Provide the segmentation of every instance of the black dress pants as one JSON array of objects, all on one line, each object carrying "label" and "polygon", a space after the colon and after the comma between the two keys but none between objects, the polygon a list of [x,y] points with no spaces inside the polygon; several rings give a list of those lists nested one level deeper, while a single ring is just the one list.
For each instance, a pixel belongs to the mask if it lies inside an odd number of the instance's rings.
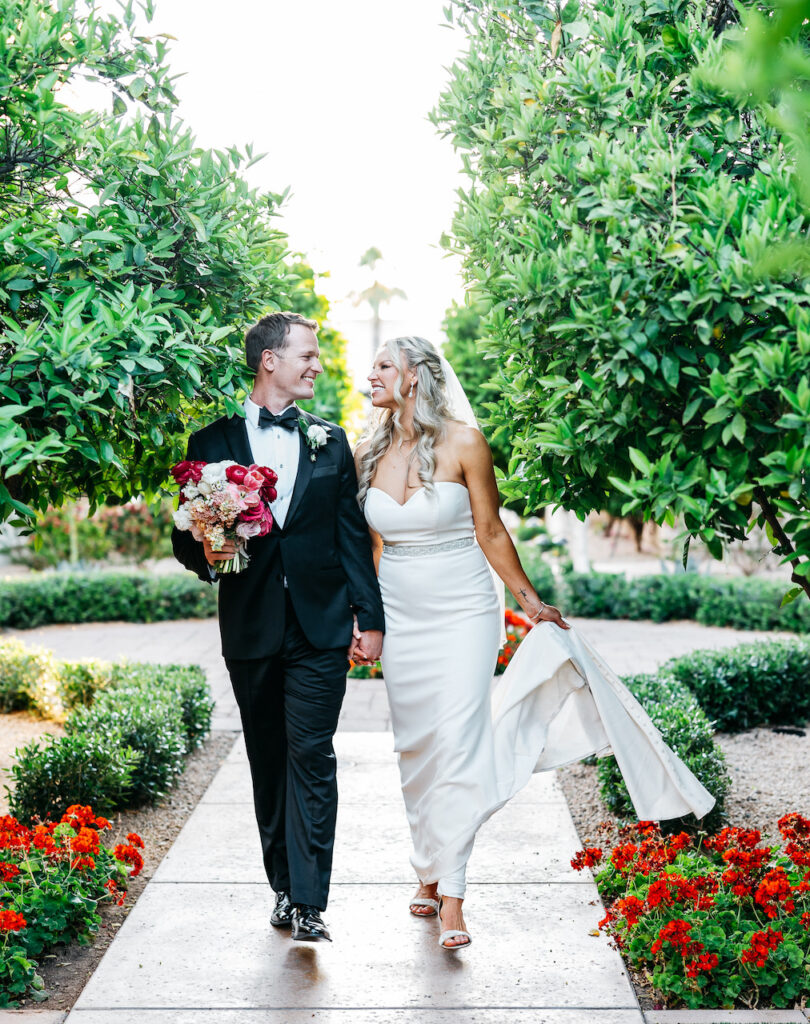
[{"label": "black dress pants", "polygon": [[332,743],[346,687],[347,648],[319,650],[309,645],[287,595],[284,639],[281,649],[269,658],[226,661],[241,717],[252,779],[255,809],[267,877],[274,891],[289,890],[293,902],[325,909],[327,905],[337,809],[336,760]]}]

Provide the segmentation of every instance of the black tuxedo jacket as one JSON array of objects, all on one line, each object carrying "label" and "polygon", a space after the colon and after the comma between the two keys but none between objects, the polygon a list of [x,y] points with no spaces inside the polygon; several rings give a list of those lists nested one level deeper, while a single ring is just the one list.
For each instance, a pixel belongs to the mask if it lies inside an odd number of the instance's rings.
[{"label": "black tuxedo jacket", "polygon": [[[249,565],[242,573],[219,575],[218,605],[223,657],[230,660],[266,658],[280,650],[284,631],[285,576],[294,611],[309,642],[318,650],[350,646],[353,612],[361,630],[384,630],[383,608],[372,557],[369,531],[356,499],[357,481],[352,454],[344,430],[311,414],[300,413],[307,421],[329,427],[329,439],[312,460],[302,430],[297,430],[301,447],[295,487],[282,529],[275,522],[268,536],[248,540]],[[254,462],[243,417],[222,417],[189,437],[187,459],[211,462],[231,459],[246,466]],[[176,558],[203,581],[212,582],[202,543],[195,540],[189,531],[172,530],[172,546]]]}]

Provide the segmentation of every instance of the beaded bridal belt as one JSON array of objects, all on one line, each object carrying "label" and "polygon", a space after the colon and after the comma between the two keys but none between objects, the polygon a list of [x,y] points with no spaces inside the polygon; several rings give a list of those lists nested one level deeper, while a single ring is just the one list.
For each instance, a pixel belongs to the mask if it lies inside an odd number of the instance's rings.
[{"label": "beaded bridal belt", "polygon": [[474,546],[476,540],[472,537],[466,537],[460,539],[432,544],[383,544],[383,553],[398,556],[420,556],[462,549]]}]

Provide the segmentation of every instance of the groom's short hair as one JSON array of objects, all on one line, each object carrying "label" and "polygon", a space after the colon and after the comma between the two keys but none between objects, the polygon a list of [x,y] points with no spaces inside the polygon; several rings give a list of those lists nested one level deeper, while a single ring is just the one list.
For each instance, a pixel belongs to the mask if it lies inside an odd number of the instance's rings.
[{"label": "groom's short hair", "polygon": [[299,314],[282,310],[263,317],[249,329],[245,337],[245,357],[248,367],[255,371],[259,369],[262,352],[269,349],[282,354],[287,346],[287,339],[290,327],[295,324],[300,324],[314,331],[318,331],[318,323]]}]

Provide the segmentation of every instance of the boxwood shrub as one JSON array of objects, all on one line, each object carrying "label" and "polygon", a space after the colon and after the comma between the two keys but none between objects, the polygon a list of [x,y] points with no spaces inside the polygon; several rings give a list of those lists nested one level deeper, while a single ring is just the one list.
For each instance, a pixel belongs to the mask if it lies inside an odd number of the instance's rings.
[{"label": "boxwood shrub", "polygon": [[648,619],[658,622],[690,618],[706,625],[752,630],[782,630],[802,633],[810,631],[810,601],[802,597],[780,609],[780,604],[786,589],[785,582],[760,579],[736,579],[701,577],[691,573],[671,575],[666,574],[627,578],[619,574],[597,573],[582,574],[570,573],[558,580],[559,600],[564,613],[584,617],[608,619]]},{"label": "boxwood shrub", "polygon": [[76,802],[108,810],[155,801],[169,789],[184,768],[184,756],[201,744],[209,732],[213,705],[204,673],[198,666],[58,661],[45,652],[28,651],[19,641],[0,642],[0,678],[7,678],[20,705],[45,711],[43,694],[58,694],[62,704],[51,717],[67,709],[66,737],[36,742],[17,752],[17,760],[11,770],[14,783],[12,811],[24,821],[37,814],[43,818]]},{"label": "boxwood shrub", "polygon": [[[693,829],[699,827],[711,830],[719,824],[723,817],[725,801],[730,785],[730,779],[723,754],[714,741],[712,724],[693,694],[678,678],[665,673],[624,677],[623,682],[644,707],[666,743],[684,762],[717,801],[711,812],[699,822],[691,815],[664,825],[668,827]],[[618,817],[637,818],[615,758],[611,755],[598,760],[598,775],[601,795],[608,809]]]},{"label": "boxwood shrub", "polygon": [[48,687],[52,688],[56,669],[55,661],[49,652],[41,648],[27,647],[17,639],[0,641],[0,713],[7,713],[20,710],[26,710],[35,706],[37,695],[41,695]]},{"label": "boxwood shrub", "polygon": [[190,574],[155,575],[141,572],[97,572],[93,573],[49,573],[24,579],[0,582],[0,626],[23,629],[58,623],[78,623],[96,621],[152,622],[190,618],[210,617],[216,614],[217,591],[215,587],[205,585]]},{"label": "boxwood shrub", "polygon": [[738,732],[763,724],[802,724],[810,718],[810,639],[774,638],[724,649],[699,651],[673,659],[662,670],[689,687],[707,716],[713,720],[716,729],[727,732]]},{"label": "boxwood shrub", "polygon": [[16,752],[16,759],[9,770],[14,784],[8,788],[10,812],[24,824],[37,816],[45,820],[59,820],[66,807],[73,804],[92,805],[97,813],[108,814],[127,803],[134,774],[142,755],[131,748],[121,747],[114,738],[95,735],[71,735],[59,738],[51,737],[33,741]]},{"label": "boxwood shrub", "polygon": [[180,709],[169,694],[136,686],[106,691],[100,695],[91,707],[79,709],[69,716],[65,724],[69,736],[94,737],[101,744],[107,737],[120,749],[136,749],[140,757],[132,772],[130,786],[125,797],[127,803],[134,806],[154,802],[164,795],[182,773],[187,746]]}]

